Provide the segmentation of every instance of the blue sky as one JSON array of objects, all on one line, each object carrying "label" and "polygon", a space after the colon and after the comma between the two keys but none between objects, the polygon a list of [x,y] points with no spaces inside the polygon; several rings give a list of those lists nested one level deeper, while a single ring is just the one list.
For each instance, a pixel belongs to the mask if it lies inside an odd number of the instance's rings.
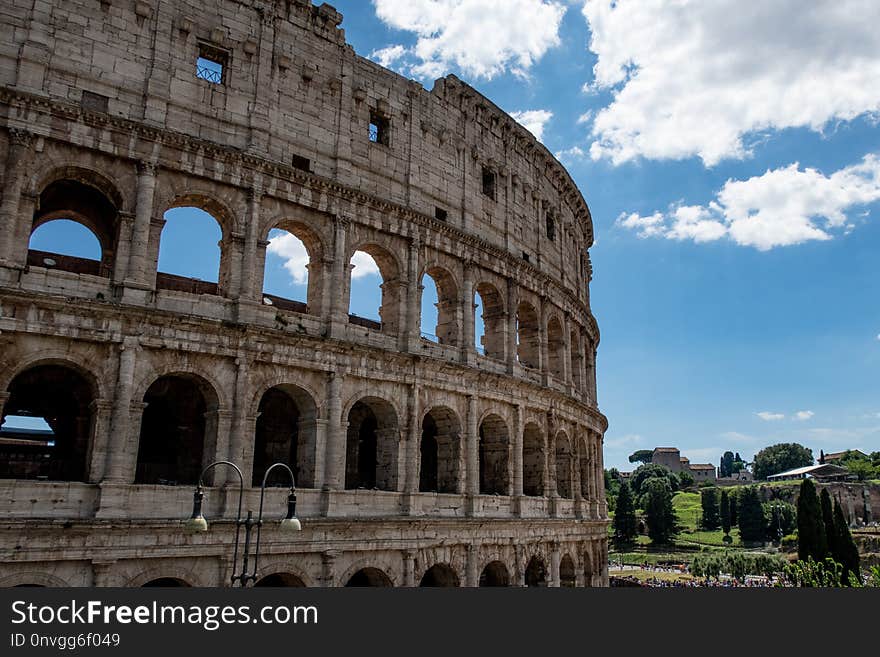
[{"label": "blue sky", "polygon": [[[880,285],[876,253],[880,253],[880,37],[875,27],[876,4],[866,0],[799,2],[743,3],[732,0],[551,1],[545,0],[336,0],[348,39],[357,52],[431,87],[435,78],[454,72],[533,131],[566,166],[591,207],[594,223],[592,306],[602,332],[598,363],[598,404],[609,419],[605,453],[606,466],[631,469],[626,456],[636,449],[677,445],[692,462],[717,462],[724,450],[738,451],[747,460],[769,443],[796,441],[818,451],[880,450]],[[187,209],[164,229],[178,232],[188,249],[176,254],[163,252],[159,269],[216,280],[218,231],[203,254],[194,250],[192,237],[210,232],[212,220]],[[266,292],[303,298],[301,246],[286,238],[270,245]],[[374,317],[378,276],[366,257],[356,263],[352,313]],[[79,244],[80,238],[65,236],[65,245]]]}]

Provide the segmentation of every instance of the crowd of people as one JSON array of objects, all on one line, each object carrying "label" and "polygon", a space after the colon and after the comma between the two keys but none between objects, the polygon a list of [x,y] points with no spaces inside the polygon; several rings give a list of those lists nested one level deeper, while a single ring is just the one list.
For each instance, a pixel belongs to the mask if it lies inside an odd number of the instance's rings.
[{"label": "crowd of people", "polygon": [[[693,588],[702,587],[725,588],[760,588],[780,586],[780,581],[776,578],[769,578],[765,576],[747,576],[743,579],[723,575],[717,578],[687,577],[690,574],[688,564],[658,565],[625,565],[610,564],[616,574],[610,576],[610,585],[618,587],[636,586],[643,587],[670,588]],[[628,570],[635,574],[626,574]]]}]

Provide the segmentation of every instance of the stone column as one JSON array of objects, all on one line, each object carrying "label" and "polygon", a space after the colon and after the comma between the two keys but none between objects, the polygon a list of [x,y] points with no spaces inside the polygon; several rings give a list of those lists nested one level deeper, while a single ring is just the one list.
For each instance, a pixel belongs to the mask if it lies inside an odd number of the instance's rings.
[{"label": "stone column", "polygon": [[408,412],[408,434],[405,467],[405,479],[404,492],[411,494],[418,492],[419,481],[421,429],[419,420],[420,410],[418,401],[419,397],[419,389],[417,384],[412,384],[409,389]]},{"label": "stone column", "polygon": [[141,161],[137,166],[138,173],[136,202],[134,223],[132,229],[130,250],[125,279],[125,286],[150,289],[153,285],[146,280],[146,264],[149,248],[151,223],[153,215],[154,197],[156,182],[156,167],[154,163]]},{"label": "stone column", "polygon": [[9,136],[10,142],[5,164],[4,181],[4,187],[0,204],[0,264],[13,264],[15,250],[13,243],[14,239],[22,232],[19,228],[20,221],[31,220],[19,214],[20,199],[30,157],[31,148],[34,140],[32,133],[19,129],[9,129]]},{"label": "stone column", "polygon": [[[93,420],[92,432],[87,461],[88,465],[88,482],[93,483],[98,483],[103,480],[108,458],[108,450],[110,439],[111,421],[114,404],[106,399],[94,399],[90,405]],[[2,417],[2,407],[0,407],[0,417]]]},{"label": "stone column", "polygon": [[466,571],[465,586],[467,587],[474,588],[479,587],[479,570],[478,551],[476,546],[472,544],[467,544],[466,563]]},{"label": "stone column", "polygon": [[538,335],[539,346],[538,351],[538,369],[541,374],[541,380],[545,386],[549,384],[550,377],[549,366],[549,353],[547,337],[548,303],[542,295],[539,299],[539,306],[537,310],[538,318],[539,322]]},{"label": "stone column", "polygon": [[475,347],[474,343],[475,339],[474,294],[473,267],[472,263],[466,261],[464,264],[464,276],[461,302],[462,328],[463,333],[461,343],[461,361],[465,363],[473,362]]},{"label": "stone column", "polygon": [[560,587],[560,566],[561,558],[559,545],[555,543],[551,545],[550,560],[550,569],[548,586],[552,587]]},{"label": "stone column", "polygon": [[328,335],[335,339],[342,339],[346,325],[348,312],[345,306],[348,296],[342,292],[349,289],[346,276],[350,271],[349,263],[346,254],[346,236],[349,219],[337,216],[334,225],[334,256],[332,266],[331,296],[329,326]]},{"label": "stone column", "polygon": [[409,550],[405,550],[403,553],[403,581],[402,583],[403,587],[412,587],[416,586],[415,577],[415,555],[413,551]]},{"label": "stone column", "polygon": [[479,494],[479,453],[478,412],[478,401],[476,395],[468,395],[466,439],[466,468],[467,472],[466,493],[471,500],[471,513],[473,513],[475,502],[474,498]]},{"label": "stone column", "polygon": [[607,518],[607,503],[605,495],[604,478],[603,435],[597,435],[596,445],[597,453],[597,491],[598,513],[600,518]]},{"label": "stone column", "polygon": [[408,283],[407,287],[405,316],[406,320],[405,325],[401,333],[403,339],[399,341],[403,350],[417,353],[419,350],[421,333],[420,319],[421,312],[421,301],[424,287],[421,283],[419,261],[419,251],[420,245],[417,238],[412,238],[409,243],[408,256]]},{"label": "stone column", "polygon": [[330,372],[328,377],[327,390],[327,407],[328,411],[327,424],[326,447],[324,465],[324,479],[321,486],[324,499],[323,508],[324,516],[331,513],[330,502],[332,491],[340,490],[343,484],[342,477],[344,473],[345,443],[346,435],[341,416],[341,394],[342,372]]},{"label": "stone column", "polygon": [[110,443],[108,446],[107,463],[104,473],[103,482],[120,484],[133,482],[134,468],[131,464],[136,464],[138,444],[136,428],[131,426],[133,383],[139,340],[134,336],[127,336],[119,348],[119,365],[111,421]]},{"label": "stone column", "polygon": [[[336,551],[331,550],[327,550],[321,553],[322,568],[320,580],[321,587],[330,588],[335,586],[336,569],[335,566],[337,558],[340,554]],[[342,581],[339,585],[343,586],[346,584]]]},{"label": "stone column", "polygon": [[514,374],[518,365],[517,342],[517,284],[515,280],[509,278],[507,281],[507,327],[506,358],[508,373]]},{"label": "stone column", "polygon": [[525,573],[526,565],[523,560],[525,556],[523,546],[519,545],[515,545],[514,548],[515,557],[514,572],[510,574],[516,586],[523,587],[526,585],[525,578]]},{"label": "stone column", "polygon": [[571,319],[567,311],[565,314],[563,329],[563,337],[564,351],[563,360],[564,382],[570,393],[573,383],[573,376],[572,372],[573,364],[571,356],[572,354],[571,331]]},{"label": "stone column", "polygon": [[[254,437],[246,434],[249,394],[249,364],[247,356],[240,352],[235,361],[236,366],[234,390],[232,425],[227,458],[240,467],[246,487],[251,486],[253,474],[253,442],[247,439]],[[238,484],[236,476],[226,469],[218,469],[215,484],[225,483],[234,487]]]},{"label": "stone column", "polygon": [[241,282],[238,294],[239,299],[247,301],[256,301],[260,291],[255,289],[255,283],[258,278],[256,270],[257,253],[261,227],[261,217],[260,208],[262,197],[262,188],[256,183],[253,188],[248,191],[248,209],[242,258]]},{"label": "stone column", "polygon": [[513,495],[519,497],[523,495],[523,437],[524,409],[522,404],[517,404],[514,421],[513,459],[513,474],[512,478],[513,486]]},{"label": "stone column", "polygon": [[116,560],[91,560],[92,572],[92,587],[104,587],[121,586],[121,583],[117,582],[111,572],[116,563]]}]

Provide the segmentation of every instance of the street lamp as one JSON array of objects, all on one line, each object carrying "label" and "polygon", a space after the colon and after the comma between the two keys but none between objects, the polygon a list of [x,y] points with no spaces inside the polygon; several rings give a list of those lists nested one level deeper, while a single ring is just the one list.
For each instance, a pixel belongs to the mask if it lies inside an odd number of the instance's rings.
[{"label": "street lamp", "polygon": [[[205,467],[200,474],[197,487],[194,493],[192,514],[185,524],[185,530],[190,533],[208,532],[208,524],[202,512],[202,503],[204,498],[203,479],[206,472],[220,465],[228,466],[234,469],[239,479],[239,496],[233,559],[233,573],[231,577],[232,586],[237,580],[243,588],[257,577],[264,498],[267,480],[272,470],[279,467],[288,472],[291,482],[288,498],[287,515],[281,520],[280,531],[287,533],[301,531],[301,523],[295,515],[296,500],[294,476],[290,467],[282,463],[275,463],[268,468],[264,475],[261,488],[259,512],[255,520],[252,511],[248,510],[246,518],[242,520],[242,504],[244,487],[242,471],[233,462],[221,460],[212,463]],[[250,554],[251,532],[256,527],[256,545],[254,554],[253,571],[248,572],[248,563]],[[245,531],[243,555],[241,572],[237,574],[239,540],[242,526]]]}]

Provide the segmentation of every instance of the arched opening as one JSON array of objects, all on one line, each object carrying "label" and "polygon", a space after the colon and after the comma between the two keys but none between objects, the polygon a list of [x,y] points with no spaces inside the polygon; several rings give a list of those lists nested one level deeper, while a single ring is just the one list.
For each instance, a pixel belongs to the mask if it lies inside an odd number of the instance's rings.
[{"label": "arched opening", "polygon": [[517,311],[517,357],[520,364],[526,368],[538,369],[540,365],[539,353],[540,349],[538,316],[533,306],[527,302],[520,302]]},{"label": "arched opening", "polygon": [[[269,389],[262,396],[259,404],[255,432],[255,444],[252,486],[260,486],[265,473],[270,466],[278,462],[286,464],[293,470],[297,487],[309,488],[314,486],[316,423],[317,408],[313,400],[307,392],[294,385],[280,385]],[[274,486],[290,486],[289,475],[278,467],[270,476],[267,484]]]},{"label": "arched opening", "polygon": [[523,436],[523,494],[529,496],[544,496],[544,488],[545,454],[544,438],[540,429],[535,423],[528,423],[525,428]]},{"label": "arched opening", "polygon": [[504,360],[504,306],[502,296],[494,286],[486,282],[478,284],[475,288],[475,295],[479,297],[479,303],[474,305],[475,311],[475,344],[478,352],[488,357],[500,360]]},{"label": "arched opening", "polygon": [[553,316],[548,323],[547,330],[549,373],[554,377],[560,381],[565,381],[565,376],[564,366],[565,352],[564,334],[561,324],[557,318]]},{"label": "arched opening", "polygon": [[33,219],[28,252],[28,264],[32,266],[45,267],[78,273],[109,277],[112,272],[119,232],[118,210],[121,200],[108,192],[84,181],[65,178],[49,183],[41,193]]},{"label": "arched opening", "polygon": [[390,579],[383,571],[370,567],[359,570],[353,574],[345,585],[347,587],[391,587],[393,585]]},{"label": "arched opening", "polygon": [[305,585],[299,577],[289,573],[277,573],[268,575],[255,582],[254,587],[305,587]]},{"label": "arched opening", "polygon": [[12,381],[7,390],[9,396],[3,408],[2,423],[0,427],[0,479],[33,479],[63,481],[85,481],[87,474],[87,456],[93,429],[93,403],[95,399],[94,387],[83,375],[71,368],[60,364],[45,364],[32,367],[18,374]]},{"label": "arched opening", "polygon": [[440,344],[454,346],[458,344],[458,293],[454,280],[449,272],[439,267],[432,267],[427,270],[422,278],[421,313],[421,334],[423,338]]},{"label": "arched opening", "polygon": [[225,286],[221,284],[221,278],[225,283],[225,260],[229,257],[224,248],[223,231],[219,222],[211,213],[199,207],[189,206],[179,206],[167,210],[164,215],[165,223],[161,232],[159,247],[156,284],[157,288],[197,294],[219,295]]},{"label": "arched opening", "polygon": [[490,415],[484,419],[479,428],[479,488],[481,494],[509,495],[509,437],[507,427],[503,419],[496,415]]},{"label": "arched opening", "polygon": [[397,418],[394,408],[386,401],[376,398],[364,398],[353,405],[348,415],[345,489],[376,489],[390,491],[398,490],[398,456],[399,434]]},{"label": "arched opening", "polygon": [[571,354],[572,381],[576,390],[583,390],[583,355],[581,350],[579,336],[576,331],[571,331],[570,336]]},{"label": "arched opening", "polygon": [[163,577],[154,579],[142,584],[142,587],[190,587],[190,584],[181,579],[168,577]]},{"label": "arched opening", "polygon": [[542,559],[534,555],[528,563],[525,574],[525,585],[529,587],[547,587],[547,574],[546,567]]},{"label": "arched opening", "polygon": [[460,586],[458,575],[448,564],[436,564],[427,570],[421,579],[419,587],[456,587]]},{"label": "arched opening", "polygon": [[560,587],[572,588],[576,586],[575,566],[571,557],[567,554],[562,557],[560,564],[560,571],[559,575],[560,579]]},{"label": "arched opening", "polygon": [[565,498],[572,498],[572,458],[570,442],[568,438],[564,433],[559,433],[556,439],[555,459],[556,467],[556,489],[559,496]]},{"label": "arched opening", "polygon": [[510,586],[510,580],[508,570],[505,564],[500,561],[492,561],[484,568],[480,576],[479,583],[479,587],[505,587]]},{"label": "arched opening", "polygon": [[318,314],[322,307],[322,252],[320,240],[311,229],[301,224],[285,221],[269,231],[265,257],[262,296],[263,303],[280,309],[302,313]]},{"label": "arched opening", "polygon": [[216,417],[208,412],[216,409],[216,399],[206,383],[187,375],[167,375],[159,378],[148,388],[143,399],[145,406],[141,423],[135,482],[145,484],[174,485],[189,485],[197,483],[202,466],[204,447],[209,437],[216,434]]},{"label": "arched opening", "polygon": [[353,253],[351,260],[349,321],[354,324],[393,335],[397,334],[400,323],[400,286],[398,266],[393,256],[383,248],[373,245],[364,245]]},{"label": "arched opening", "polygon": [[460,471],[461,453],[460,438],[461,428],[456,414],[449,408],[439,407],[430,410],[423,418],[422,428],[419,490],[423,492],[456,493],[460,492]]},{"label": "arched opening", "polygon": [[578,458],[580,473],[580,485],[581,495],[585,500],[591,497],[589,493],[590,479],[590,458],[589,454],[588,441],[582,438],[580,441],[580,453]]}]

